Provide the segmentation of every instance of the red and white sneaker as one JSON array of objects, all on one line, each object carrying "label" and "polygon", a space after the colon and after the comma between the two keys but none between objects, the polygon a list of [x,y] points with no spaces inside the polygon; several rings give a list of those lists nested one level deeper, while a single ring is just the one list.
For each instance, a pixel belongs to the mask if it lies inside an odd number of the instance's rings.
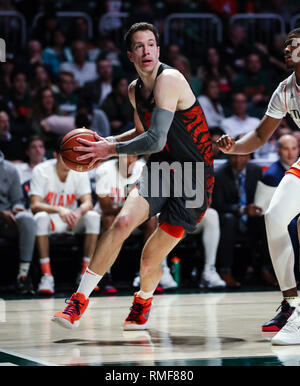
[{"label": "red and white sneaker", "polygon": [[80,321],[79,320],[86,309],[89,303],[89,299],[86,299],[82,293],[73,293],[72,297],[64,301],[68,304],[63,311],[58,311],[60,312],[55,313],[51,320],[56,323],[63,327],[70,329],[74,328],[79,326]]},{"label": "red and white sneaker", "polygon": [[38,286],[38,294],[43,295],[53,295],[54,293],[54,280],[53,276],[48,274],[44,274],[41,278],[40,282]]},{"label": "red and white sneaker", "polygon": [[129,309],[131,310],[123,325],[123,330],[140,330],[147,329],[149,324],[149,319],[152,301],[153,297],[145,300],[140,297],[135,293],[132,307]]}]

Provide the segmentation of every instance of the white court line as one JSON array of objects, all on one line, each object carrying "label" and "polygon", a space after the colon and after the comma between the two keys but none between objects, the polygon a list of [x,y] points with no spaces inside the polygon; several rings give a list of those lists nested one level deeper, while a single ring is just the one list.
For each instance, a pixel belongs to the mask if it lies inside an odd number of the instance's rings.
[{"label": "white court line", "polygon": [[23,359],[38,363],[39,364],[46,366],[57,366],[59,365],[49,362],[47,362],[43,360],[37,359],[33,357],[26,355],[21,354],[8,350],[3,350],[0,346],[0,353],[2,352],[6,354],[10,355]]}]

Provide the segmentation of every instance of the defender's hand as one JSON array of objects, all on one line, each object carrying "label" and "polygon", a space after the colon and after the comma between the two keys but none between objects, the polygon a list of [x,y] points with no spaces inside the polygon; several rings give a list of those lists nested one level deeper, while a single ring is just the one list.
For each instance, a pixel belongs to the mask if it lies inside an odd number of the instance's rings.
[{"label": "defender's hand", "polygon": [[215,142],[220,150],[224,153],[231,153],[233,150],[235,145],[235,141],[232,137],[227,134],[223,135]]}]

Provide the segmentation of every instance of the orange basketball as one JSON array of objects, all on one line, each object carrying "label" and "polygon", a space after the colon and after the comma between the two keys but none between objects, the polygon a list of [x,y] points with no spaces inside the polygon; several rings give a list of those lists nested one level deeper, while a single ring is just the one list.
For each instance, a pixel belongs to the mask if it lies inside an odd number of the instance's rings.
[{"label": "orange basketball", "polygon": [[84,152],[74,151],[72,147],[79,146],[84,146],[76,139],[81,138],[93,142],[97,142],[94,136],[95,132],[91,130],[84,128],[79,128],[73,130],[66,134],[62,140],[60,147],[60,153],[62,157],[64,162],[69,168],[74,170],[78,172],[84,172],[92,169],[98,166],[101,161],[96,162],[89,170],[88,166],[92,159],[91,158],[80,161],[76,159],[79,156],[84,154]]}]

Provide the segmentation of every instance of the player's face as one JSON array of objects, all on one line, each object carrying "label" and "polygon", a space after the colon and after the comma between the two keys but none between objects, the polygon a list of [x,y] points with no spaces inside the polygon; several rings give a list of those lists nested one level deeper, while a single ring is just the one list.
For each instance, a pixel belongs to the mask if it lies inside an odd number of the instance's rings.
[{"label": "player's face", "polygon": [[135,32],[132,36],[132,45],[131,51],[128,51],[128,56],[130,61],[134,63],[135,67],[139,70],[143,72],[151,72],[157,64],[159,57],[160,50],[157,45],[155,37],[152,31],[148,30],[144,31],[139,31]]},{"label": "player's face", "polygon": [[40,162],[42,161],[45,154],[45,149],[44,144],[41,140],[32,141],[26,153],[31,161],[34,162]]},{"label": "player's face", "polygon": [[64,162],[60,154],[58,154],[57,159],[57,167],[60,171],[64,173],[68,173],[70,169]]},{"label": "player's face", "polygon": [[284,44],[284,56],[286,65],[288,69],[294,69],[300,61],[300,36],[299,36],[295,34],[291,34],[290,36],[289,34]]}]

